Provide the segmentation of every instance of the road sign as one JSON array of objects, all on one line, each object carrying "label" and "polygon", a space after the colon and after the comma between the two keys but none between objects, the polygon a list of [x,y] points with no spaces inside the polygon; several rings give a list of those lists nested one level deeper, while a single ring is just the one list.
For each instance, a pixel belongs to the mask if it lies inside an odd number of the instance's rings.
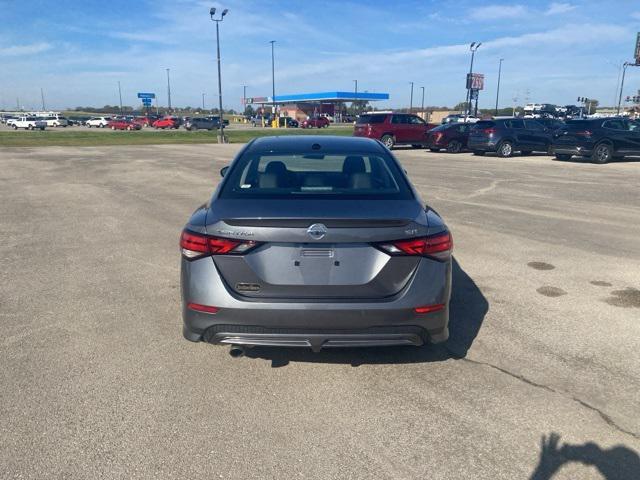
[{"label": "road sign", "polygon": [[635,49],[635,53],[634,57],[636,62],[636,64],[640,64],[640,32],[638,32],[637,35],[636,45]]},{"label": "road sign", "polygon": [[143,98],[142,100],[142,104],[145,106],[151,106],[152,103],[151,98]]},{"label": "road sign", "polygon": [[484,86],[484,74],[474,73],[470,73],[472,74],[467,74],[467,89],[479,90],[483,90]]},{"label": "road sign", "polygon": [[138,93],[137,96],[140,99],[146,99],[144,98],[153,99],[155,98],[155,93]]}]

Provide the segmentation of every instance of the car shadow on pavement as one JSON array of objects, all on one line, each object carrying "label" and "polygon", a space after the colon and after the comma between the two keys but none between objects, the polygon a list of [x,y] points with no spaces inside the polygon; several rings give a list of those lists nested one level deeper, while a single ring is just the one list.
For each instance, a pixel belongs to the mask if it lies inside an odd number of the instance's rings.
[{"label": "car shadow on pavement", "polygon": [[559,447],[560,437],[557,433],[552,433],[547,437],[543,435],[541,442],[539,463],[529,479],[534,480],[551,480],[555,474],[567,463],[579,463],[588,467],[595,467],[606,480],[627,480],[640,478],[640,457],[637,452],[625,446],[617,445],[605,450],[593,442],[582,444],[564,444]]},{"label": "car shadow on pavement", "polygon": [[332,363],[349,364],[354,367],[365,364],[385,364],[434,362],[465,357],[480,329],[489,307],[489,303],[476,284],[465,272],[454,257],[452,268],[452,294],[450,305],[449,340],[442,344],[428,345],[421,347],[386,347],[364,348],[326,349],[314,354],[310,349],[298,348],[255,347],[246,350],[245,357],[270,360],[273,368],[285,366],[291,362]]}]

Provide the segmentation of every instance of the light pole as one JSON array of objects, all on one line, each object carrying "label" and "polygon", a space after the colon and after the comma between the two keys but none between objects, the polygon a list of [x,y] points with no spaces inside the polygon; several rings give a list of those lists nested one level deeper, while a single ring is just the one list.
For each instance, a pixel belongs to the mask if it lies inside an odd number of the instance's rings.
[{"label": "light pole", "polygon": [[224,143],[224,134],[223,130],[224,126],[223,121],[222,96],[221,77],[220,43],[219,38],[219,23],[223,21],[224,16],[228,13],[228,9],[223,10],[219,19],[217,19],[213,16],[215,16],[216,8],[210,8],[210,14],[211,20],[216,23],[217,58],[218,76],[218,86],[219,108],[219,128],[218,143]]},{"label": "light pole", "polygon": [[43,113],[46,110],[45,105],[45,103],[43,90],[41,87],[41,93],[42,107]]},{"label": "light pole", "polygon": [[411,86],[410,101],[409,113],[412,113],[413,95],[414,82],[409,82]]},{"label": "light pole", "polygon": [[424,110],[425,89],[425,87],[423,86],[421,86],[422,93],[421,106],[421,112],[422,112],[424,116],[426,116]]},{"label": "light pole", "polygon": [[168,108],[170,114],[172,108],[171,103],[171,98],[170,79],[170,69],[168,68],[166,69],[167,75],[167,81],[168,101]]},{"label": "light pole", "polygon": [[469,74],[467,81],[467,99],[466,118],[471,114],[471,95],[472,89],[471,80],[471,76],[473,72],[473,66],[475,53],[480,46],[481,46],[481,42],[477,43],[473,41],[470,45],[470,50],[472,54],[471,57],[470,67]]},{"label": "light pole", "polygon": [[205,108],[205,93],[202,93],[202,109],[204,112]]},{"label": "light pole", "polygon": [[[276,117],[276,113],[275,92],[275,71],[274,52],[274,48],[275,40],[271,40],[269,43],[271,44],[272,76],[272,116],[273,114],[272,123]],[[279,125],[279,120],[276,126],[277,128]]]},{"label": "light pole", "polygon": [[243,108],[244,106],[243,115],[245,111],[246,113],[247,105],[247,101],[246,92],[247,86],[245,85],[243,85]]},{"label": "light pole", "polygon": [[355,103],[354,107],[354,112],[357,116],[358,110],[358,105],[357,101],[358,91],[358,81],[357,79],[353,80],[353,81],[355,85],[354,93]]},{"label": "light pole", "polygon": [[640,64],[636,63],[624,62],[623,66],[622,75],[619,94],[617,109],[617,113],[619,116],[620,112],[622,99],[624,84],[625,79],[626,69],[629,66],[640,66]]},{"label": "light pole", "polygon": [[121,92],[121,84],[119,80],[118,83],[119,101],[119,105],[120,115],[123,115],[122,99]]},{"label": "light pole", "polygon": [[502,63],[504,59],[502,57],[499,62],[499,66],[498,79],[496,96],[495,111],[495,115],[499,114],[498,113],[499,92],[500,91],[501,71],[501,69]]}]

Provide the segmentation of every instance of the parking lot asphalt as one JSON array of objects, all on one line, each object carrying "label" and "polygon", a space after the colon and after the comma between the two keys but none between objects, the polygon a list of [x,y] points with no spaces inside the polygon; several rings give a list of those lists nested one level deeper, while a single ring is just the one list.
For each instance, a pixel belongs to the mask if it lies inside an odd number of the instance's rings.
[{"label": "parking lot asphalt", "polygon": [[455,264],[450,341],[445,346],[312,352],[304,350],[252,349],[243,359],[230,358],[227,348],[186,342],[181,336],[178,235],[191,212],[207,200],[219,180],[219,172],[241,145],[165,145],[161,146],[11,148],[0,149],[0,319],[3,331],[0,350],[0,478],[148,478],[171,479],[252,478],[543,479],[640,478],[640,162],[620,162],[601,166],[576,162],[557,162],[546,156],[499,158],[405,150],[395,152],[426,201],[446,218],[455,238]]}]

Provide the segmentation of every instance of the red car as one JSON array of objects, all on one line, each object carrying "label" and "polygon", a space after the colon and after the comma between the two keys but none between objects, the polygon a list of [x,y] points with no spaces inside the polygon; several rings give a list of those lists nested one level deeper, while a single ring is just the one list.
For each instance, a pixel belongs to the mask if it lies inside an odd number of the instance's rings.
[{"label": "red car", "polygon": [[147,127],[151,126],[155,119],[148,117],[145,116],[141,117],[137,117],[132,120],[133,123],[141,126],[142,127]]},{"label": "red car", "polygon": [[449,123],[441,125],[429,131],[428,137],[428,148],[433,152],[438,152],[443,148],[450,153],[458,153],[467,147],[470,130],[474,123],[467,123],[457,122],[455,123]]},{"label": "red car", "polygon": [[391,149],[394,145],[407,144],[417,147],[427,146],[428,140],[427,132],[435,127],[435,124],[428,124],[421,118],[416,115],[403,113],[373,113],[371,114],[363,114],[358,117],[354,129],[354,136],[366,137],[380,140],[387,148]]},{"label": "red car", "polygon": [[164,117],[153,122],[152,125],[155,129],[163,129],[167,128],[178,129],[180,124],[179,118],[173,117]]},{"label": "red car", "polygon": [[315,117],[304,120],[301,125],[300,124],[301,128],[318,128],[329,127],[330,122],[327,118],[323,117]]},{"label": "red car", "polygon": [[136,130],[140,130],[141,126],[130,121],[126,119],[112,119],[107,123],[107,127],[113,130],[129,130],[127,131]]}]

